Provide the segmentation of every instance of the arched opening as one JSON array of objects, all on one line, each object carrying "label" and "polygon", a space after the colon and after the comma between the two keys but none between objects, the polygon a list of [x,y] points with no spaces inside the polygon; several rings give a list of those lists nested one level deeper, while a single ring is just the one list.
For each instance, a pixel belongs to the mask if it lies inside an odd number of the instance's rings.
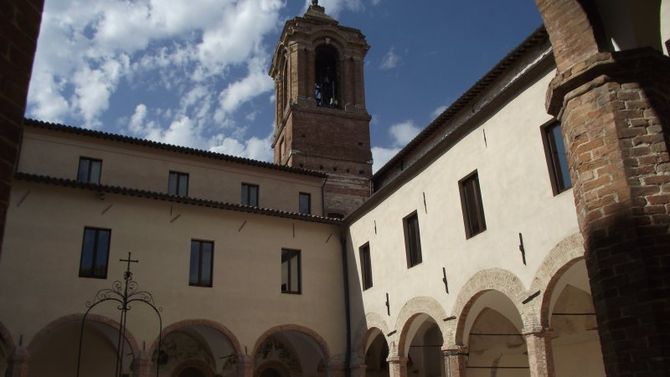
[{"label": "arched opening", "polygon": [[517,377],[530,376],[527,349],[525,339],[521,332],[523,325],[520,314],[510,299],[499,291],[490,290],[479,295],[469,309],[464,326],[464,340],[467,340],[468,354],[466,365],[467,377],[487,377],[491,376],[506,377]]},{"label": "arched opening", "polygon": [[[30,346],[29,377],[70,377],[76,375],[81,323],[81,318],[74,319],[47,326],[47,331],[42,332],[43,336],[36,336]],[[96,321],[89,318],[84,326],[82,349],[80,361],[80,376],[114,375],[116,369],[117,353],[118,329],[109,324]],[[134,358],[133,351],[130,343],[126,341],[123,358],[123,373],[131,374],[131,365]]]},{"label": "arched opening", "polygon": [[366,372],[366,377],[389,377],[389,369],[387,360],[389,355],[389,348],[385,338],[379,329],[373,329],[368,336],[368,344],[366,348],[365,358]]},{"label": "arched opening", "polygon": [[324,107],[339,108],[341,103],[340,96],[341,91],[339,67],[339,54],[335,47],[328,45],[322,45],[316,48],[315,69],[315,79],[314,96],[317,106]]},{"label": "arched opening", "polygon": [[612,46],[615,51],[632,49],[642,47],[652,47],[662,52],[660,29],[661,29],[661,18],[660,14],[661,8],[661,0],[648,0],[644,1],[632,0],[596,0],[597,7],[597,11],[601,18],[608,41]]},{"label": "arched opening", "polygon": [[281,329],[263,336],[256,347],[254,357],[254,377],[280,377],[325,376],[328,357],[327,351],[322,344],[306,332],[295,329]]},{"label": "arched opening", "polygon": [[280,115],[283,115],[289,103],[289,89],[290,81],[288,64],[288,60],[286,57],[284,64],[283,74],[282,87],[282,106],[281,110]]},{"label": "arched opening", "polygon": [[233,343],[226,334],[219,329],[203,323],[189,323],[174,326],[172,330],[168,328],[162,340],[160,355],[154,350],[152,358],[155,367],[158,363],[160,376],[171,377],[209,377],[214,375],[231,376],[236,375],[236,365],[238,353]]},{"label": "arched opening", "polygon": [[552,347],[553,351],[555,372],[557,377],[585,376],[594,377],[605,376],[604,367],[597,328],[594,306],[592,301],[586,268],[584,260],[580,260],[567,269],[558,279],[551,296],[550,307],[550,326],[553,330]]},{"label": "arched opening", "polygon": [[411,319],[407,326],[405,325],[405,350],[402,350],[407,358],[407,362],[406,366],[408,375],[420,377],[438,377],[443,375],[444,366],[441,349],[443,344],[443,339],[441,331],[433,318],[425,314],[419,314]]}]

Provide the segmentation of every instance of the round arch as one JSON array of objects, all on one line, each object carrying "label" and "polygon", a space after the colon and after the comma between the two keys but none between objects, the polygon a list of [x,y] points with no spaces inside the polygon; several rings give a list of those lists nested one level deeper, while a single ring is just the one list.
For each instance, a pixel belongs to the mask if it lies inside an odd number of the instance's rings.
[{"label": "round arch", "polygon": [[549,327],[549,315],[551,299],[555,292],[556,284],[564,273],[566,271],[576,263],[584,259],[583,236],[579,233],[575,233],[556,244],[543,261],[535,276],[530,288],[529,292],[542,292],[540,300],[535,300],[531,303],[534,309],[539,315],[539,324],[543,327]]},{"label": "round arch", "polygon": [[261,334],[256,341],[254,345],[252,355],[251,353],[252,360],[255,359],[259,349],[264,342],[272,335],[279,332],[291,331],[300,333],[307,336],[317,343],[325,361],[330,360],[330,349],[326,341],[318,333],[311,329],[300,325],[290,324],[285,325],[280,325],[272,327]]},{"label": "round arch", "polygon": [[16,346],[16,344],[14,341],[13,337],[9,331],[4,325],[1,321],[0,324],[0,342],[2,342],[6,345],[8,353],[12,353]]},{"label": "round arch", "polygon": [[273,369],[278,372],[280,377],[290,377],[290,371],[286,369],[286,367],[280,362],[272,360],[269,360],[262,363],[257,369],[254,374],[254,377],[258,377],[262,376],[265,371],[269,369]]},{"label": "round arch", "polygon": [[201,360],[189,360],[182,363],[174,369],[174,372],[172,373],[172,377],[179,377],[181,373],[182,373],[188,369],[196,369],[201,372],[202,372],[205,377],[214,377],[214,373],[209,365],[205,362]]},{"label": "round arch", "polygon": [[479,296],[488,291],[494,290],[498,291],[509,299],[514,305],[521,316],[525,328],[534,322],[534,314],[525,307],[522,302],[526,297],[526,290],[520,279],[514,274],[506,270],[500,269],[489,269],[476,272],[460,290],[454,305],[452,313],[456,316],[457,320],[456,330],[454,335],[455,344],[464,345],[463,333],[465,329],[465,323],[471,308]]},{"label": "round arch", "polygon": [[407,353],[407,349],[412,338],[408,339],[409,331],[413,320],[420,315],[425,315],[433,320],[437,325],[441,333],[444,343],[450,338],[449,330],[442,319],[446,319],[447,315],[443,307],[434,298],[423,296],[418,297],[414,297],[404,304],[398,315],[396,322],[395,329],[400,331],[397,350],[393,350],[399,355],[403,355]]},{"label": "round arch", "polygon": [[[200,326],[214,330],[228,339],[236,355],[241,355],[242,353],[240,343],[233,333],[226,327],[216,321],[205,319],[192,319],[190,320],[184,320],[173,323],[162,330],[162,338],[166,338],[170,334],[175,332],[184,330],[191,327]],[[156,338],[152,344],[150,350],[149,355],[153,355],[158,345],[158,338]]]},{"label": "round arch", "polygon": [[338,52],[340,58],[344,58],[343,52],[345,51],[344,45],[346,45],[344,37],[330,30],[319,30],[311,35],[310,44],[315,49],[322,45],[328,45],[334,47]]},{"label": "round arch", "polygon": [[[29,356],[45,341],[49,338],[54,331],[65,325],[71,324],[76,322],[81,323],[84,314],[71,314],[59,318],[49,323],[34,335],[28,346],[28,350]],[[101,315],[95,314],[89,314],[87,317],[87,323],[91,322],[96,323],[110,327],[118,331],[120,327],[119,323],[116,321]],[[124,336],[127,343],[130,347],[134,357],[138,356],[140,352],[137,341],[130,331],[126,328]]]},{"label": "round arch", "polygon": [[386,337],[389,331],[386,322],[380,314],[372,312],[366,314],[365,318],[359,324],[356,334],[356,345],[353,351],[355,356],[361,360],[365,359],[366,348],[371,332],[376,329],[383,335],[388,344],[390,340]]}]

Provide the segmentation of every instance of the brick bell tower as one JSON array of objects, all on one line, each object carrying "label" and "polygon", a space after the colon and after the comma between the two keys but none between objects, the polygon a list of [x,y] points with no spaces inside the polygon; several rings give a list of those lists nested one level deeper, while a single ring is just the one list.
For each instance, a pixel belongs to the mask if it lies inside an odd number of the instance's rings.
[{"label": "brick bell tower", "polygon": [[273,146],[275,163],[289,166],[321,171],[328,175],[324,188],[324,215],[331,217],[343,217],[362,204],[370,194],[372,163],[369,130],[370,117],[365,106],[363,62],[369,46],[360,30],[343,26],[326,14],[324,8],[318,5],[318,1],[313,1],[303,17],[296,17],[286,22],[274,54],[271,68],[269,73],[275,82],[276,96],[276,119]]}]

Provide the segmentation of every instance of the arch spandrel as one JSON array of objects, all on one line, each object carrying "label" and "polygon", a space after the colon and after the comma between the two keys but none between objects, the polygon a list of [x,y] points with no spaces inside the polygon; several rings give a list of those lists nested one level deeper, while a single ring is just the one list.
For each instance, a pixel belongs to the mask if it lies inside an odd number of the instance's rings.
[{"label": "arch spandrel", "polygon": [[288,324],[286,325],[281,325],[270,328],[261,334],[257,339],[254,345],[252,354],[251,355],[253,359],[259,350],[262,344],[272,335],[279,332],[288,331],[297,332],[307,336],[313,340],[318,346],[323,356],[324,360],[330,360],[332,355],[328,344],[324,338],[315,331],[309,328],[300,325]]},{"label": "arch spandrel", "polygon": [[[209,328],[219,333],[227,338],[233,348],[236,355],[242,355],[241,345],[235,335],[227,327],[215,321],[204,319],[191,319],[189,320],[184,320],[173,323],[166,327],[162,331],[162,338],[166,337],[170,334],[179,331],[198,326]],[[150,350],[150,356],[158,348],[158,338],[156,338],[152,344]]]},{"label": "arch spandrel", "polygon": [[369,336],[370,334],[370,330],[376,329],[380,331],[388,344],[389,340],[387,337],[389,330],[387,323],[383,316],[377,313],[371,312],[366,314],[365,318],[361,321],[360,321],[355,334],[353,343],[355,348],[352,351],[354,357],[364,360]]}]

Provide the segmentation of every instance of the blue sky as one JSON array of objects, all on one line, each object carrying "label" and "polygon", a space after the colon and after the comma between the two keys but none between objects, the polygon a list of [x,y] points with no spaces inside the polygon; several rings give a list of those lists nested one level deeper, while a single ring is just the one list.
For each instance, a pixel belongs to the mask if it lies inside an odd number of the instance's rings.
[{"label": "blue sky", "polygon": [[[286,20],[303,13],[309,0],[46,0],[41,30],[29,93],[27,117],[263,160],[272,160],[270,147],[274,112],[273,82],[267,74],[275,43]],[[371,46],[365,64],[367,108],[373,118],[371,125],[374,165],[377,169],[505,55],[542,23],[533,0],[321,0],[320,4],[343,25],[356,27],[362,30]]]}]

